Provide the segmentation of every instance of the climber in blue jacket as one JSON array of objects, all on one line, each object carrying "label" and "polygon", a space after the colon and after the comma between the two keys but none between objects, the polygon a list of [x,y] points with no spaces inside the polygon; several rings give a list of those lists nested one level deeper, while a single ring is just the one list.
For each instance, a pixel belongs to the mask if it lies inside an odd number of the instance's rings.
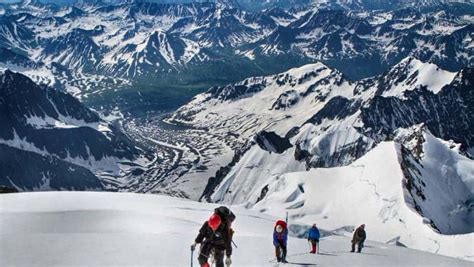
[{"label": "climber in blue jacket", "polygon": [[318,228],[317,229],[316,224],[312,224],[314,225],[308,230],[308,240],[311,244],[312,249],[311,249],[310,253],[314,254],[317,253],[317,249],[320,237],[320,232]]}]

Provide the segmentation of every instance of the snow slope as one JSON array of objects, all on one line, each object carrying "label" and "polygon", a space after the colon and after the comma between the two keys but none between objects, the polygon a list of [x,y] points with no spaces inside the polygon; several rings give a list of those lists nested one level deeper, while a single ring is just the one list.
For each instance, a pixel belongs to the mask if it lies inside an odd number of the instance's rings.
[{"label": "snow slope", "polygon": [[402,98],[405,92],[424,86],[429,90],[436,94],[439,93],[442,88],[452,82],[456,75],[456,73],[440,69],[437,65],[429,62],[424,63],[415,58],[410,57],[404,59],[392,69],[389,72],[386,76],[391,78],[404,75],[402,76],[411,77],[408,79],[399,79],[404,82],[397,83],[397,81],[387,88],[384,89],[383,96],[397,96]]},{"label": "snow slope", "polygon": [[[189,246],[192,242],[203,221],[207,219],[215,205],[194,202],[161,196],[113,193],[51,192],[47,193],[28,193],[0,195],[0,265],[5,266],[23,265],[32,266],[55,266],[74,265],[97,266],[189,266],[190,257]],[[321,239],[321,255],[311,255],[307,253],[309,247],[305,239],[289,238],[289,260],[293,265],[306,266],[450,266],[472,266],[469,262],[404,248],[368,241],[363,254],[349,254],[349,237],[332,235]],[[276,218],[238,207],[232,207],[237,216],[234,226],[236,231],[235,241],[239,247],[234,249],[233,266],[274,266],[271,235],[273,223]],[[369,237],[375,235],[368,226]]]},{"label": "snow slope", "polygon": [[[271,153],[255,146],[250,150],[225,178],[212,196],[212,201],[235,205],[241,205],[275,215],[282,214],[287,210],[295,223],[304,225],[316,221],[325,229],[344,229],[365,222],[373,233],[372,239],[386,243],[398,243],[407,247],[467,259],[473,259],[474,251],[473,215],[470,208],[473,194],[474,161],[460,154],[455,145],[441,140],[424,131],[420,133],[412,129],[402,131],[396,141],[421,154],[417,159],[397,142],[383,142],[359,159],[347,166],[331,168],[319,168],[306,171],[290,156],[295,152],[290,149],[281,154]],[[420,137],[403,137],[407,132]]]},{"label": "snow slope", "polygon": [[[406,182],[398,164],[400,151],[397,144],[390,142],[381,144],[351,165],[342,167],[313,169],[309,171],[289,173],[279,176],[274,176],[262,183],[266,185],[268,191],[264,199],[252,206],[261,195],[262,186],[254,191],[245,203],[247,207],[252,207],[270,214],[281,214],[286,208],[296,224],[309,224],[315,221],[325,229],[330,229],[350,227],[365,222],[372,233],[371,238],[380,242],[398,242],[408,247],[446,255],[461,257],[468,259],[472,257],[474,250],[472,246],[474,239],[474,233],[459,235],[442,235],[436,232],[430,225],[430,219],[424,218],[416,212],[410,195],[407,190],[402,184]],[[425,192],[429,199],[421,205],[430,208],[430,218],[438,211],[437,219],[443,219],[445,224],[456,223],[455,219],[450,218],[447,214],[454,214],[455,210],[448,211],[444,210],[452,200],[456,202],[456,194],[448,189],[459,186],[460,181],[451,176],[442,182],[432,182],[430,190],[439,190],[432,183],[448,188],[440,194],[436,195],[440,191]],[[432,160],[431,164],[437,164],[442,168],[447,168],[441,162]],[[434,180],[440,180],[445,179],[440,175],[430,177]]]}]

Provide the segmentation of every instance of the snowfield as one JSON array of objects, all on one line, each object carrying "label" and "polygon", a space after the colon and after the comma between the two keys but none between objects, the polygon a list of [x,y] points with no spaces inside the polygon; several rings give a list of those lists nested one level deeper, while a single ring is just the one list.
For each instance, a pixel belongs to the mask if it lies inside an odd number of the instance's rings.
[{"label": "snowfield", "polygon": [[[73,265],[96,266],[190,266],[190,252],[189,247],[203,222],[217,205],[201,203],[161,196],[118,193],[49,192],[45,193],[30,193],[8,194],[0,196],[0,266],[58,266]],[[305,239],[299,239],[295,237],[307,225],[293,225],[290,219],[291,238],[289,240],[288,265],[306,266],[472,266],[472,262],[451,258],[391,245],[368,241],[362,254],[350,254],[350,233],[342,231],[329,232],[323,231],[326,236],[321,240],[321,254],[317,255],[308,254],[309,247]],[[274,266],[272,240],[271,235],[274,221],[278,218],[240,207],[232,207],[237,216],[234,226],[236,232],[234,240],[239,247],[234,249],[233,266]],[[369,240],[376,235],[368,224],[367,229]],[[198,265],[196,258],[193,266]]]}]

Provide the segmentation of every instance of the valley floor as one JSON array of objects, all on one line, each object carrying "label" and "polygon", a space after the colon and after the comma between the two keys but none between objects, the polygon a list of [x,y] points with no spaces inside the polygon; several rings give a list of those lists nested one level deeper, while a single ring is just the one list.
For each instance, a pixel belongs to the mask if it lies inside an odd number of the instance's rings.
[{"label": "valley floor", "polygon": [[[25,193],[0,195],[0,266],[58,266],[73,265],[96,266],[190,266],[190,246],[201,225],[211,213],[216,205],[195,202],[163,196],[120,193],[50,192],[46,193]],[[376,242],[367,242],[366,247],[362,254],[349,253],[350,237],[333,235],[323,238],[321,242],[321,254],[317,255],[308,254],[309,247],[305,239],[290,238],[289,243],[288,261],[294,266],[472,266],[471,262],[461,260]],[[273,224],[276,218],[240,207],[232,207],[237,216],[234,226],[236,232],[234,240],[239,247],[234,249],[233,266],[274,266],[272,239]],[[194,266],[199,265],[194,258]]]},{"label": "valley floor", "polygon": [[178,197],[198,200],[207,184],[209,177],[214,176],[220,167],[227,165],[232,160],[233,152],[232,147],[223,140],[204,130],[191,128],[186,126],[174,125],[162,122],[167,113],[157,114],[145,118],[135,119],[127,119],[123,121],[123,129],[131,139],[141,144],[145,148],[155,154],[157,160],[151,164],[139,178],[135,177],[125,179],[118,188],[119,191],[129,192],[163,194]]}]

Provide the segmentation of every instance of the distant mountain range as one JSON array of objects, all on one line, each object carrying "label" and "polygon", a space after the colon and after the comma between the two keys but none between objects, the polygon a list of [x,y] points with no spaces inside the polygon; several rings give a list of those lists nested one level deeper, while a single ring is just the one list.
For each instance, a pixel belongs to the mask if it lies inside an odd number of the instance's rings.
[{"label": "distant mountain range", "polygon": [[230,7],[239,8],[251,11],[255,11],[277,7],[286,8],[308,6],[326,6],[355,9],[368,9],[372,10],[379,9],[391,9],[411,7],[429,6],[450,3],[473,3],[469,0],[417,0],[413,1],[407,0],[396,0],[392,1],[376,0],[22,0],[6,0],[5,3],[15,3],[19,2],[32,3],[36,2],[40,3],[62,5],[71,5],[79,3],[89,3],[98,2],[119,4],[135,2],[145,2],[161,4],[178,4],[201,3],[209,2],[222,4]]},{"label": "distant mountain range", "polygon": [[[350,79],[355,80],[380,74],[407,56],[415,56],[424,61],[430,61],[447,70],[456,71],[473,64],[474,49],[472,37],[473,27],[472,4],[425,1],[420,6],[382,11],[353,10],[344,3],[361,4],[365,1],[338,1],[339,8],[334,7],[333,3],[286,9],[276,7],[256,12],[247,12],[229,5],[220,3],[160,4],[137,1],[126,1],[120,4],[105,3],[98,1],[82,1],[73,6],[62,7],[42,4],[37,1],[27,1],[14,5],[3,5],[4,13],[0,18],[0,47],[5,53],[0,54],[0,68],[7,68],[24,73],[37,82],[65,89],[76,96],[92,102],[96,105],[124,105],[125,100],[137,88],[156,88],[155,92],[183,88],[202,90],[213,85],[238,81],[247,77],[281,72],[287,69],[316,61],[320,61],[341,71]],[[108,89],[114,87],[119,96],[111,103]],[[158,96],[145,89],[145,102],[149,99],[157,100]]]}]

